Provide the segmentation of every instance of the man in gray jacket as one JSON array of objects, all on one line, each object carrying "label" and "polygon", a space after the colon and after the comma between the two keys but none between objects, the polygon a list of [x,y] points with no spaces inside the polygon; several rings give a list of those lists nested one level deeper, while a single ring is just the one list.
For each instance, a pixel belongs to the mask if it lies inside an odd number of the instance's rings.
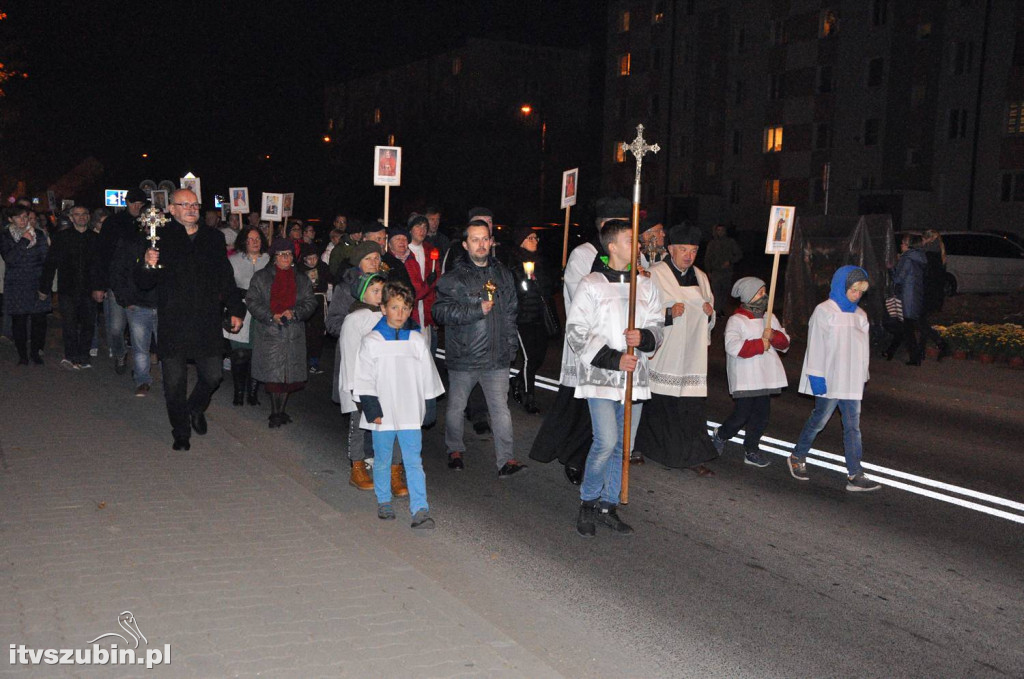
[{"label": "man in gray jacket", "polygon": [[485,220],[473,220],[466,227],[462,245],[469,257],[461,260],[440,279],[432,315],[437,322],[445,327],[446,361],[450,378],[445,436],[449,468],[458,471],[464,468],[463,414],[471,389],[480,383],[491,417],[499,479],[506,478],[526,468],[514,459],[512,425],[507,400],[509,368],[518,347],[516,329],[517,299],[514,280],[508,269],[491,256],[491,232]]}]

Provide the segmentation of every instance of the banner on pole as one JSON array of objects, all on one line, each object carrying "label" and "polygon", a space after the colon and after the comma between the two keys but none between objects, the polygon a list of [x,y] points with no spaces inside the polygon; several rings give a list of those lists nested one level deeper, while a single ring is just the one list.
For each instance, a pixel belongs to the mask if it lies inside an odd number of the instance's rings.
[{"label": "banner on pole", "polygon": [[401,174],[401,147],[391,146],[374,146],[374,166],[373,185],[378,186],[399,186]]},{"label": "banner on pole", "polygon": [[249,201],[249,192],[247,187],[229,187],[230,209],[232,214],[244,214],[250,212]]},{"label": "banner on pole", "polygon": [[294,203],[294,193],[284,193],[282,201],[282,214],[286,217],[291,217],[293,213]]},{"label": "banner on pole", "polygon": [[772,205],[768,225],[765,254],[788,254],[792,237],[793,226],[795,218],[795,207]]},{"label": "banner on pole", "polygon": [[574,168],[563,172],[560,209],[565,209],[575,205],[577,201],[577,196],[578,176],[579,168]]},{"label": "banner on pole", "polygon": [[283,198],[283,194],[277,193],[262,193],[261,216],[261,220],[279,222],[283,220],[282,210]]}]

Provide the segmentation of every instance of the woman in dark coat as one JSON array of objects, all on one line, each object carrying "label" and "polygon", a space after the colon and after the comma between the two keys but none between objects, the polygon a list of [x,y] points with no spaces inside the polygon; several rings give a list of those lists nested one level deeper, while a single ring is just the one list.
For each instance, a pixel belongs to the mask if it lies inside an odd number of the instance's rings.
[{"label": "woman in dark coat", "polygon": [[293,243],[287,239],[276,239],[272,246],[273,265],[256,272],[252,277],[245,301],[253,321],[252,333],[253,349],[251,364],[251,377],[265,384],[265,388],[271,399],[272,411],[269,417],[269,427],[274,428],[292,421],[285,411],[289,394],[303,389],[308,378],[305,342],[305,321],[317,307],[309,277],[299,272],[293,267],[294,253]]},{"label": "woman in dark coat", "polygon": [[893,281],[897,295],[902,303],[904,318],[901,331],[897,333],[885,354],[886,360],[891,360],[902,341],[906,339],[909,359],[907,365],[917,366],[921,365],[923,351],[918,324],[924,313],[924,281],[927,258],[921,247],[923,242],[920,236],[907,234],[903,237],[900,256],[893,273]]},{"label": "woman in dark coat", "polygon": [[[5,212],[5,226],[0,235],[0,254],[5,262],[3,313],[11,316],[13,337],[19,356],[19,365],[28,365],[29,360],[38,365],[44,364],[41,354],[45,344],[46,328],[46,316],[51,310],[50,296],[39,295],[39,286],[49,248],[48,238],[42,230],[31,228],[29,221],[29,208],[17,204]],[[31,328],[31,341],[29,342],[29,324]]]},{"label": "woman in dark coat", "polygon": [[545,313],[552,314],[550,303],[552,282],[544,263],[538,252],[539,236],[530,227],[518,227],[514,232],[514,250],[510,253],[507,265],[515,280],[518,300],[517,328],[524,358],[519,374],[511,378],[511,392],[514,400],[522,404],[527,413],[536,414],[540,412],[535,402],[535,382],[537,371],[543,363],[547,350],[549,335],[545,322]]},{"label": "woman in dark coat", "polygon": [[304,243],[301,247],[301,261],[298,267],[299,271],[307,276],[312,284],[314,297],[316,304],[314,311],[306,323],[306,348],[309,374],[320,374],[324,372],[320,367],[320,359],[322,354],[326,329],[325,325],[326,313],[326,297],[330,275],[328,266],[320,260],[315,246],[309,243]]}]

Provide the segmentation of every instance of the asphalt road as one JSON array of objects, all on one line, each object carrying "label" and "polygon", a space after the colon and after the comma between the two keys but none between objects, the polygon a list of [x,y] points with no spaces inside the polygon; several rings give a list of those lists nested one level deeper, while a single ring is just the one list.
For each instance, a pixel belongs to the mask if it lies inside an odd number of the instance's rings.
[{"label": "asphalt road", "polygon": [[[887,487],[871,495],[847,493],[840,474],[812,467],[810,483],[793,481],[778,456],[763,471],[743,464],[740,446],[729,445],[712,479],[648,464],[631,472],[631,503],[620,513],[637,528],[634,536],[620,537],[600,529],[596,540],[582,540],[573,531],[578,492],[564,480],[560,464],[536,465],[512,479],[496,479],[491,440],[467,434],[466,472],[454,474],[446,468],[441,424],[424,434],[429,500],[439,528],[427,538],[413,536],[403,522],[376,521],[373,495],[350,488],[344,450],[345,420],[328,401],[329,375],[315,377],[290,407],[295,423],[277,432],[283,439],[275,463],[337,509],[365,522],[368,539],[377,540],[567,676],[763,677],[790,676],[1024,677],[1024,525]],[[1002,367],[946,363],[915,368],[875,362],[862,416],[865,460],[1018,501],[1024,500],[1022,374]],[[793,442],[812,407],[809,399],[786,393],[774,401],[769,435]],[[720,349],[713,349],[708,417],[720,421],[730,410]],[[524,461],[541,419],[513,407],[516,447]],[[838,415],[816,442],[818,448],[842,454]],[[254,436],[265,431],[265,409],[246,408]],[[799,355],[785,359],[791,385],[797,382]],[[214,406],[229,408],[230,394],[222,387]],[[539,406],[550,404],[552,392],[540,391]]]}]

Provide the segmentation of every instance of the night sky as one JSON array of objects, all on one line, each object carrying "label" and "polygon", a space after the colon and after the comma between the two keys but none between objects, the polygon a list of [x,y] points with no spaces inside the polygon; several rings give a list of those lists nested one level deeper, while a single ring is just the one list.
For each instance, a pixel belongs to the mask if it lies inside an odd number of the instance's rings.
[{"label": "night sky", "polygon": [[[330,180],[323,176],[323,85],[439,52],[468,36],[500,38],[548,45],[602,49],[606,5],[602,2],[545,2],[541,0],[450,1],[441,3],[396,1],[252,3],[189,1],[175,2],[0,2],[9,19],[0,24],[0,51],[15,51],[31,78],[12,88],[4,104],[18,112],[18,121],[6,132],[3,175],[5,192],[12,174],[27,180],[31,193],[39,193],[89,155],[98,158],[106,169],[102,181],[125,189],[144,179],[176,179],[189,169],[204,179],[204,194],[228,185],[249,185],[257,190],[292,190]],[[290,186],[259,187],[260,182],[286,183]]]}]

